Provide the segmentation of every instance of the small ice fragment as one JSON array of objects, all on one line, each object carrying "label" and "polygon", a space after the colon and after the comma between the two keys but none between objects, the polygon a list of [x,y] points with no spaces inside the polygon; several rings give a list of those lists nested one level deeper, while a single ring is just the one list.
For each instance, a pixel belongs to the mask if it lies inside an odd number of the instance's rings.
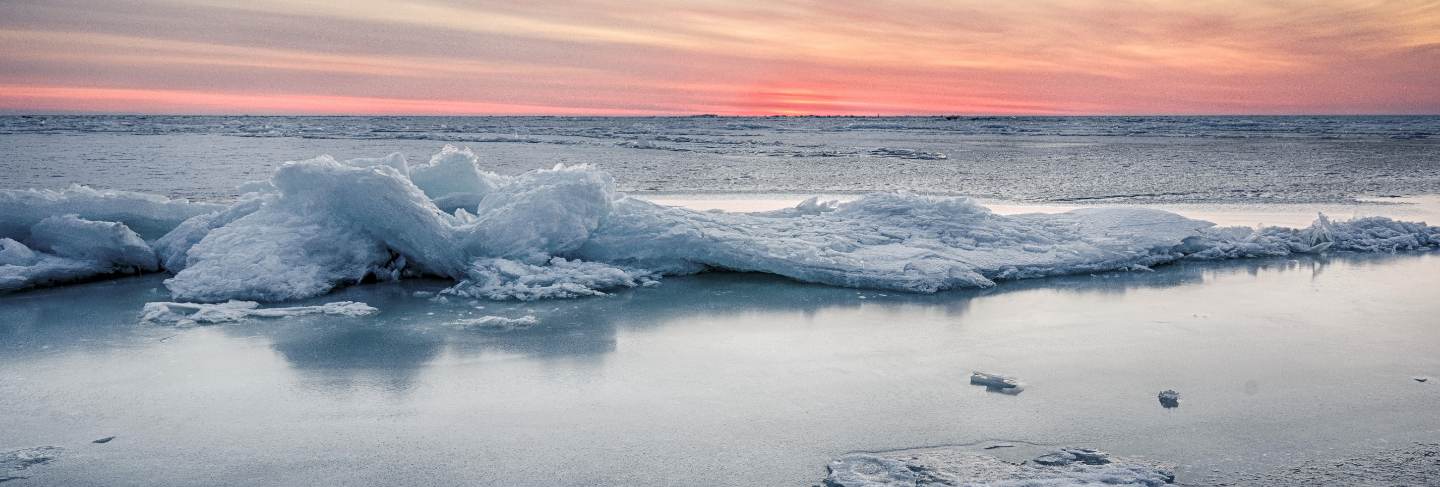
[{"label": "small ice fragment", "polygon": [[104,444],[114,440],[117,436],[109,436],[101,438],[92,441],[92,443],[99,444]]},{"label": "small ice fragment", "polygon": [[434,296],[435,294],[434,292],[426,291],[415,291],[412,295],[417,298],[428,298]]},{"label": "small ice fragment", "polygon": [[970,380],[971,385],[982,385],[990,389],[1000,390],[1009,389],[1018,389],[1021,385],[1016,378],[995,374],[990,374],[976,371],[972,373]]},{"label": "small ice fragment", "polygon": [[1032,460],[1034,462],[1041,465],[1052,466],[1069,465],[1078,459],[1073,455],[1064,451],[1057,451],[1042,455]]},{"label": "small ice fragment", "polygon": [[232,301],[210,304],[201,303],[151,302],[144,305],[140,319],[141,323],[170,324],[183,326],[235,322],[251,318],[282,318],[309,315],[325,315],[355,317],[366,316],[374,313],[379,310],[362,302],[340,301],[311,306],[260,308],[258,303],[251,301]]},{"label": "small ice fragment", "polygon": [[526,329],[534,326],[540,322],[535,316],[531,315],[518,318],[511,318],[499,316],[484,316],[476,318],[471,318],[455,321],[453,324],[466,329],[470,329],[490,331],[510,331],[520,329]]},{"label": "small ice fragment", "polygon": [[1179,406],[1180,396],[1177,391],[1166,389],[1168,390],[1161,391],[1158,395],[1158,399],[1161,405],[1165,408],[1175,408]]},{"label": "small ice fragment", "polygon": [[1015,446],[1015,445],[1008,443],[998,443],[984,447],[985,450],[990,450],[1004,448],[1011,448]]},{"label": "small ice fragment", "polygon": [[1034,459],[1035,463],[1048,466],[1058,466],[1067,465],[1078,462],[1090,465],[1101,465],[1110,463],[1109,454],[1102,451],[1085,448],[1064,448],[1060,450],[1042,455]]}]

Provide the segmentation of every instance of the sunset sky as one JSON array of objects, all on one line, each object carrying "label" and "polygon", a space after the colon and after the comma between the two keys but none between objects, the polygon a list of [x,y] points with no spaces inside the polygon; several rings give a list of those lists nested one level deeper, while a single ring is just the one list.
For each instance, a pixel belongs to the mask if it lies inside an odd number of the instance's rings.
[{"label": "sunset sky", "polygon": [[221,0],[0,0],[0,113],[426,114],[754,114],[1157,114],[1440,113],[1440,1],[1213,1],[1137,2],[1118,0],[996,1],[715,1],[591,0],[571,2]]}]

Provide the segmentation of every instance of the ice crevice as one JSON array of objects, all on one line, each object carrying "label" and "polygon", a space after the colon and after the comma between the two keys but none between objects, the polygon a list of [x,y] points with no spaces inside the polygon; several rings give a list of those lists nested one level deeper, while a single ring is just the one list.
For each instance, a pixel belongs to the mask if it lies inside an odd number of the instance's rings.
[{"label": "ice crevice", "polygon": [[471,150],[447,146],[425,163],[411,164],[401,155],[341,161],[328,156],[283,164],[268,181],[246,184],[248,194],[227,206],[78,187],[62,191],[0,190],[0,291],[39,287],[112,274],[163,270],[175,274],[164,283],[175,300],[202,302],[296,300],[322,295],[337,287],[364,281],[435,275],[456,282],[441,294],[469,298],[526,300],[599,295],[613,289],[654,285],[661,277],[715,269],[761,272],[822,284],[927,293],[956,288],[990,286],[1003,280],[1146,268],[1185,259],[1213,260],[1337,251],[1382,252],[1432,249],[1440,245],[1440,227],[1376,217],[1334,222],[1322,215],[1309,227],[1221,227],[1165,211],[1140,208],[1089,208],[1055,214],[999,215],[967,198],[926,196],[902,192],[875,193],[842,204],[809,200],[791,209],[757,213],[703,212],[655,204],[618,193],[609,174],[587,165],[563,166],[508,177],[482,170],[479,158]]}]

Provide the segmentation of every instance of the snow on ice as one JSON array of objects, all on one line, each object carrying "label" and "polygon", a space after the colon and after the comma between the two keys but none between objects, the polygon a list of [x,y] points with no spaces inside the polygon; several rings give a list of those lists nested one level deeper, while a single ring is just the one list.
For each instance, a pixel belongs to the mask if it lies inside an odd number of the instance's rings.
[{"label": "snow on ice", "polygon": [[208,302],[233,300],[282,301],[318,296],[344,284],[424,275],[455,280],[442,294],[474,298],[523,300],[597,295],[611,289],[651,285],[661,276],[720,270],[765,272],[803,281],[842,286],[928,293],[953,288],[990,286],[1001,280],[1145,268],[1184,259],[1225,259],[1338,251],[1377,252],[1430,249],[1440,246],[1440,227],[1375,217],[1335,222],[1321,215],[1309,228],[1222,228],[1165,211],[1139,208],[1090,208],[1055,214],[998,215],[967,198],[926,196],[902,192],[878,193],[841,203],[806,202],[790,210],[755,213],[703,212],[659,205],[617,193],[608,174],[588,166],[562,166],[509,177],[485,172],[473,151],[448,146],[425,163],[412,165],[401,155],[342,161],[327,156],[283,164],[267,183],[246,184],[248,194],[229,207],[140,194],[75,187],[62,191],[0,191],[0,292],[113,274],[164,270],[175,274],[165,284],[177,300]]}]

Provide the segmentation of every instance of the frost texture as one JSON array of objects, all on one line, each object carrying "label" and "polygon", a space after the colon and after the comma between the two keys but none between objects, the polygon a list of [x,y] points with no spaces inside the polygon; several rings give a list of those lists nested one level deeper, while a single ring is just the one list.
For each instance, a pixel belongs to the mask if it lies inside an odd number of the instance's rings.
[{"label": "frost texture", "polygon": [[[0,249],[0,290],[34,286],[108,272],[153,270],[141,246],[149,244],[166,270],[177,273],[165,283],[177,300],[214,302],[236,299],[279,301],[314,297],[344,284],[424,275],[456,280],[444,294],[472,298],[526,300],[597,295],[613,289],[649,285],[659,276],[700,272],[709,269],[763,272],[814,283],[927,293],[953,288],[990,286],[1002,280],[1145,268],[1184,259],[1225,259],[1333,251],[1386,252],[1440,247],[1440,228],[1376,217],[1337,222],[1321,216],[1310,228],[1221,228],[1164,211],[1135,208],[1092,208],[1057,214],[998,215],[966,198],[934,197],[901,192],[872,194],[844,204],[809,200],[792,209],[759,213],[702,212],[662,206],[618,194],[609,175],[588,166],[561,166],[510,177],[480,171],[473,151],[448,146],[425,164],[411,165],[400,155],[340,162],[328,156],[283,164],[262,190],[225,209],[153,197],[73,188],[64,192],[0,192],[0,207],[15,208],[14,215],[0,215],[4,249]],[[95,243],[65,241],[82,230],[107,233],[100,248],[83,249]]]},{"label": "frost texture", "polygon": [[213,304],[162,302],[154,302],[146,303],[142,310],[141,321],[146,323],[179,325],[181,326],[235,322],[251,318],[279,318],[319,314],[339,316],[367,316],[379,310],[364,303],[347,301],[333,302],[315,306],[284,307],[278,308],[259,308],[259,303],[248,301],[229,301]]},{"label": "frost texture", "polygon": [[908,487],[931,486],[1050,487],[1117,485],[1156,487],[1174,483],[1174,476],[1169,467],[1136,460],[1106,457],[1103,462],[1093,463],[1073,462],[1048,466],[1037,462],[1011,463],[995,457],[958,448],[941,447],[929,449],[900,451],[883,454],[861,453],[846,455],[828,464],[829,473],[823,484],[828,487]]}]

